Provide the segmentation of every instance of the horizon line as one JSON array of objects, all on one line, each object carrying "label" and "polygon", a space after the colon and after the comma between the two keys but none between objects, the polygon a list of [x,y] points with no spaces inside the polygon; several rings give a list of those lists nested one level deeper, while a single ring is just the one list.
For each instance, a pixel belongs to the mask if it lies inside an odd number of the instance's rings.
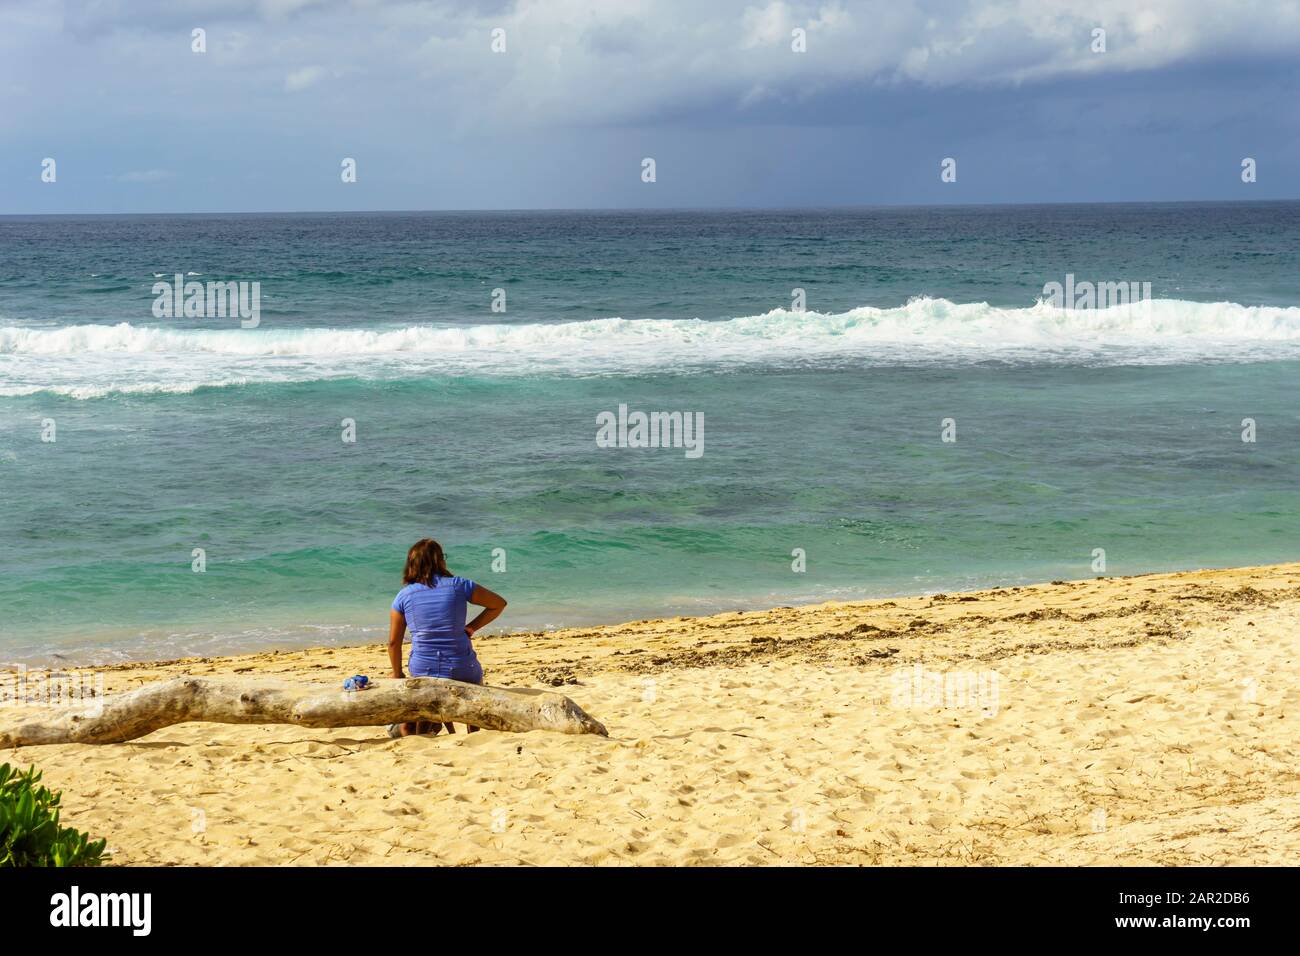
[{"label": "horizon line", "polygon": [[1253,199],[1107,200],[1000,202],[900,203],[859,203],[834,205],[708,206],[654,207],[630,206],[579,207],[550,207],[544,206],[497,208],[452,207],[415,209],[391,208],[355,210],[327,209],[310,210],[296,209],[264,210],[127,212],[0,213],[0,219],[147,216],[226,216],[434,214],[603,213],[663,213],[845,211],[886,209],[948,209],[1077,206],[1149,206],[1300,203],[1300,197]]}]

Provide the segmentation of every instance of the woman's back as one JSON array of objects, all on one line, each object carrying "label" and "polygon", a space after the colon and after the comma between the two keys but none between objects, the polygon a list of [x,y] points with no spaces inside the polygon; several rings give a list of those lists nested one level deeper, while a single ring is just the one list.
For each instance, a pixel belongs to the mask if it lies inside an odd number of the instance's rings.
[{"label": "woman's back", "polygon": [[[412,677],[435,677],[482,685],[484,673],[471,644],[472,635],[498,617],[507,605],[505,599],[468,579],[452,575],[447,567],[441,545],[431,537],[415,542],[408,552],[403,574],[404,585],[391,605],[388,650],[393,678],[404,678],[401,659],[403,642],[409,630],[411,640],[410,673]],[[484,609],[467,623],[467,606],[470,602]],[[407,723],[402,733],[416,733],[416,723]]]},{"label": "woman's back", "polygon": [[464,658],[472,653],[471,641],[465,631],[467,603],[475,588],[474,582],[458,576],[444,577],[434,576],[432,587],[421,583],[407,584],[397,595],[391,607],[403,615],[410,633],[413,660],[435,653]]}]

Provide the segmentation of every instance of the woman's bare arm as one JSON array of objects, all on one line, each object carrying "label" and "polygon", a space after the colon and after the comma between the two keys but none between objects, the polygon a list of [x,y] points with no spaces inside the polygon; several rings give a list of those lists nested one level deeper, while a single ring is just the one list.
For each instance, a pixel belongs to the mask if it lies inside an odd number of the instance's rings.
[{"label": "woman's bare arm", "polygon": [[469,599],[470,603],[485,608],[475,618],[466,625],[467,634],[471,636],[483,627],[495,620],[507,606],[506,600],[492,591],[476,584]]},{"label": "woman's bare arm", "polygon": [[402,649],[404,636],[407,628],[405,617],[400,611],[390,610],[390,635],[388,641],[388,652],[393,678],[404,678],[402,664]]}]

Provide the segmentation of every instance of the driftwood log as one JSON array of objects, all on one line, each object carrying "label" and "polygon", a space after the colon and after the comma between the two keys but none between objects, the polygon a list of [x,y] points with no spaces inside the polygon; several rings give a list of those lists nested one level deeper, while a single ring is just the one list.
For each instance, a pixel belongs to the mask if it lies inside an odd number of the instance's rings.
[{"label": "driftwood log", "polygon": [[375,726],[409,721],[460,722],[494,730],[518,732],[544,730],[570,734],[607,734],[606,729],[566,696],[548,691],[489,687],[429,677],[376,681],[370,688],[358,692],[278,681],[185,677],[148,685],[122,694],[84,701],[0,731],[0,748],[65,743],[105,744],[132,740],[168,726],[191,721],[243,724],[288,724],[316,728]]}]

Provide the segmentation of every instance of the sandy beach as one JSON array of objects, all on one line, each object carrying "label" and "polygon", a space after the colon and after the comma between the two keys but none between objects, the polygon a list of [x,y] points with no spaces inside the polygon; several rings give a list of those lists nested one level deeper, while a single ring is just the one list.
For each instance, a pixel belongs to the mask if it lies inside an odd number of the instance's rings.
[{"label": "sandy beach", "polygon": [[[829,604],[476,639],[490,685],[558,687],[609,728],[610,737],[487,733],[390,740],[379,727],[324,731],[282,726],[179,725],[124,745],[39,747],[0,751],[0,761],[42,767],[47,785],[64,791],[64,821],[108,839],[114,863],[180,865],[471,864],[850,864],[1283,864],[1300,852],[1300,716],[1294,678],[1300,641],[1300,563],[1270,567],[1090,580],[893,600]],[[119,665],[100,671],[108,694],[185,674],[271,676],[335,686],[350,674],[386,675],[384,649],[372,646]],[[0,723],[31,714],[11,703],[0,709]]]}]

